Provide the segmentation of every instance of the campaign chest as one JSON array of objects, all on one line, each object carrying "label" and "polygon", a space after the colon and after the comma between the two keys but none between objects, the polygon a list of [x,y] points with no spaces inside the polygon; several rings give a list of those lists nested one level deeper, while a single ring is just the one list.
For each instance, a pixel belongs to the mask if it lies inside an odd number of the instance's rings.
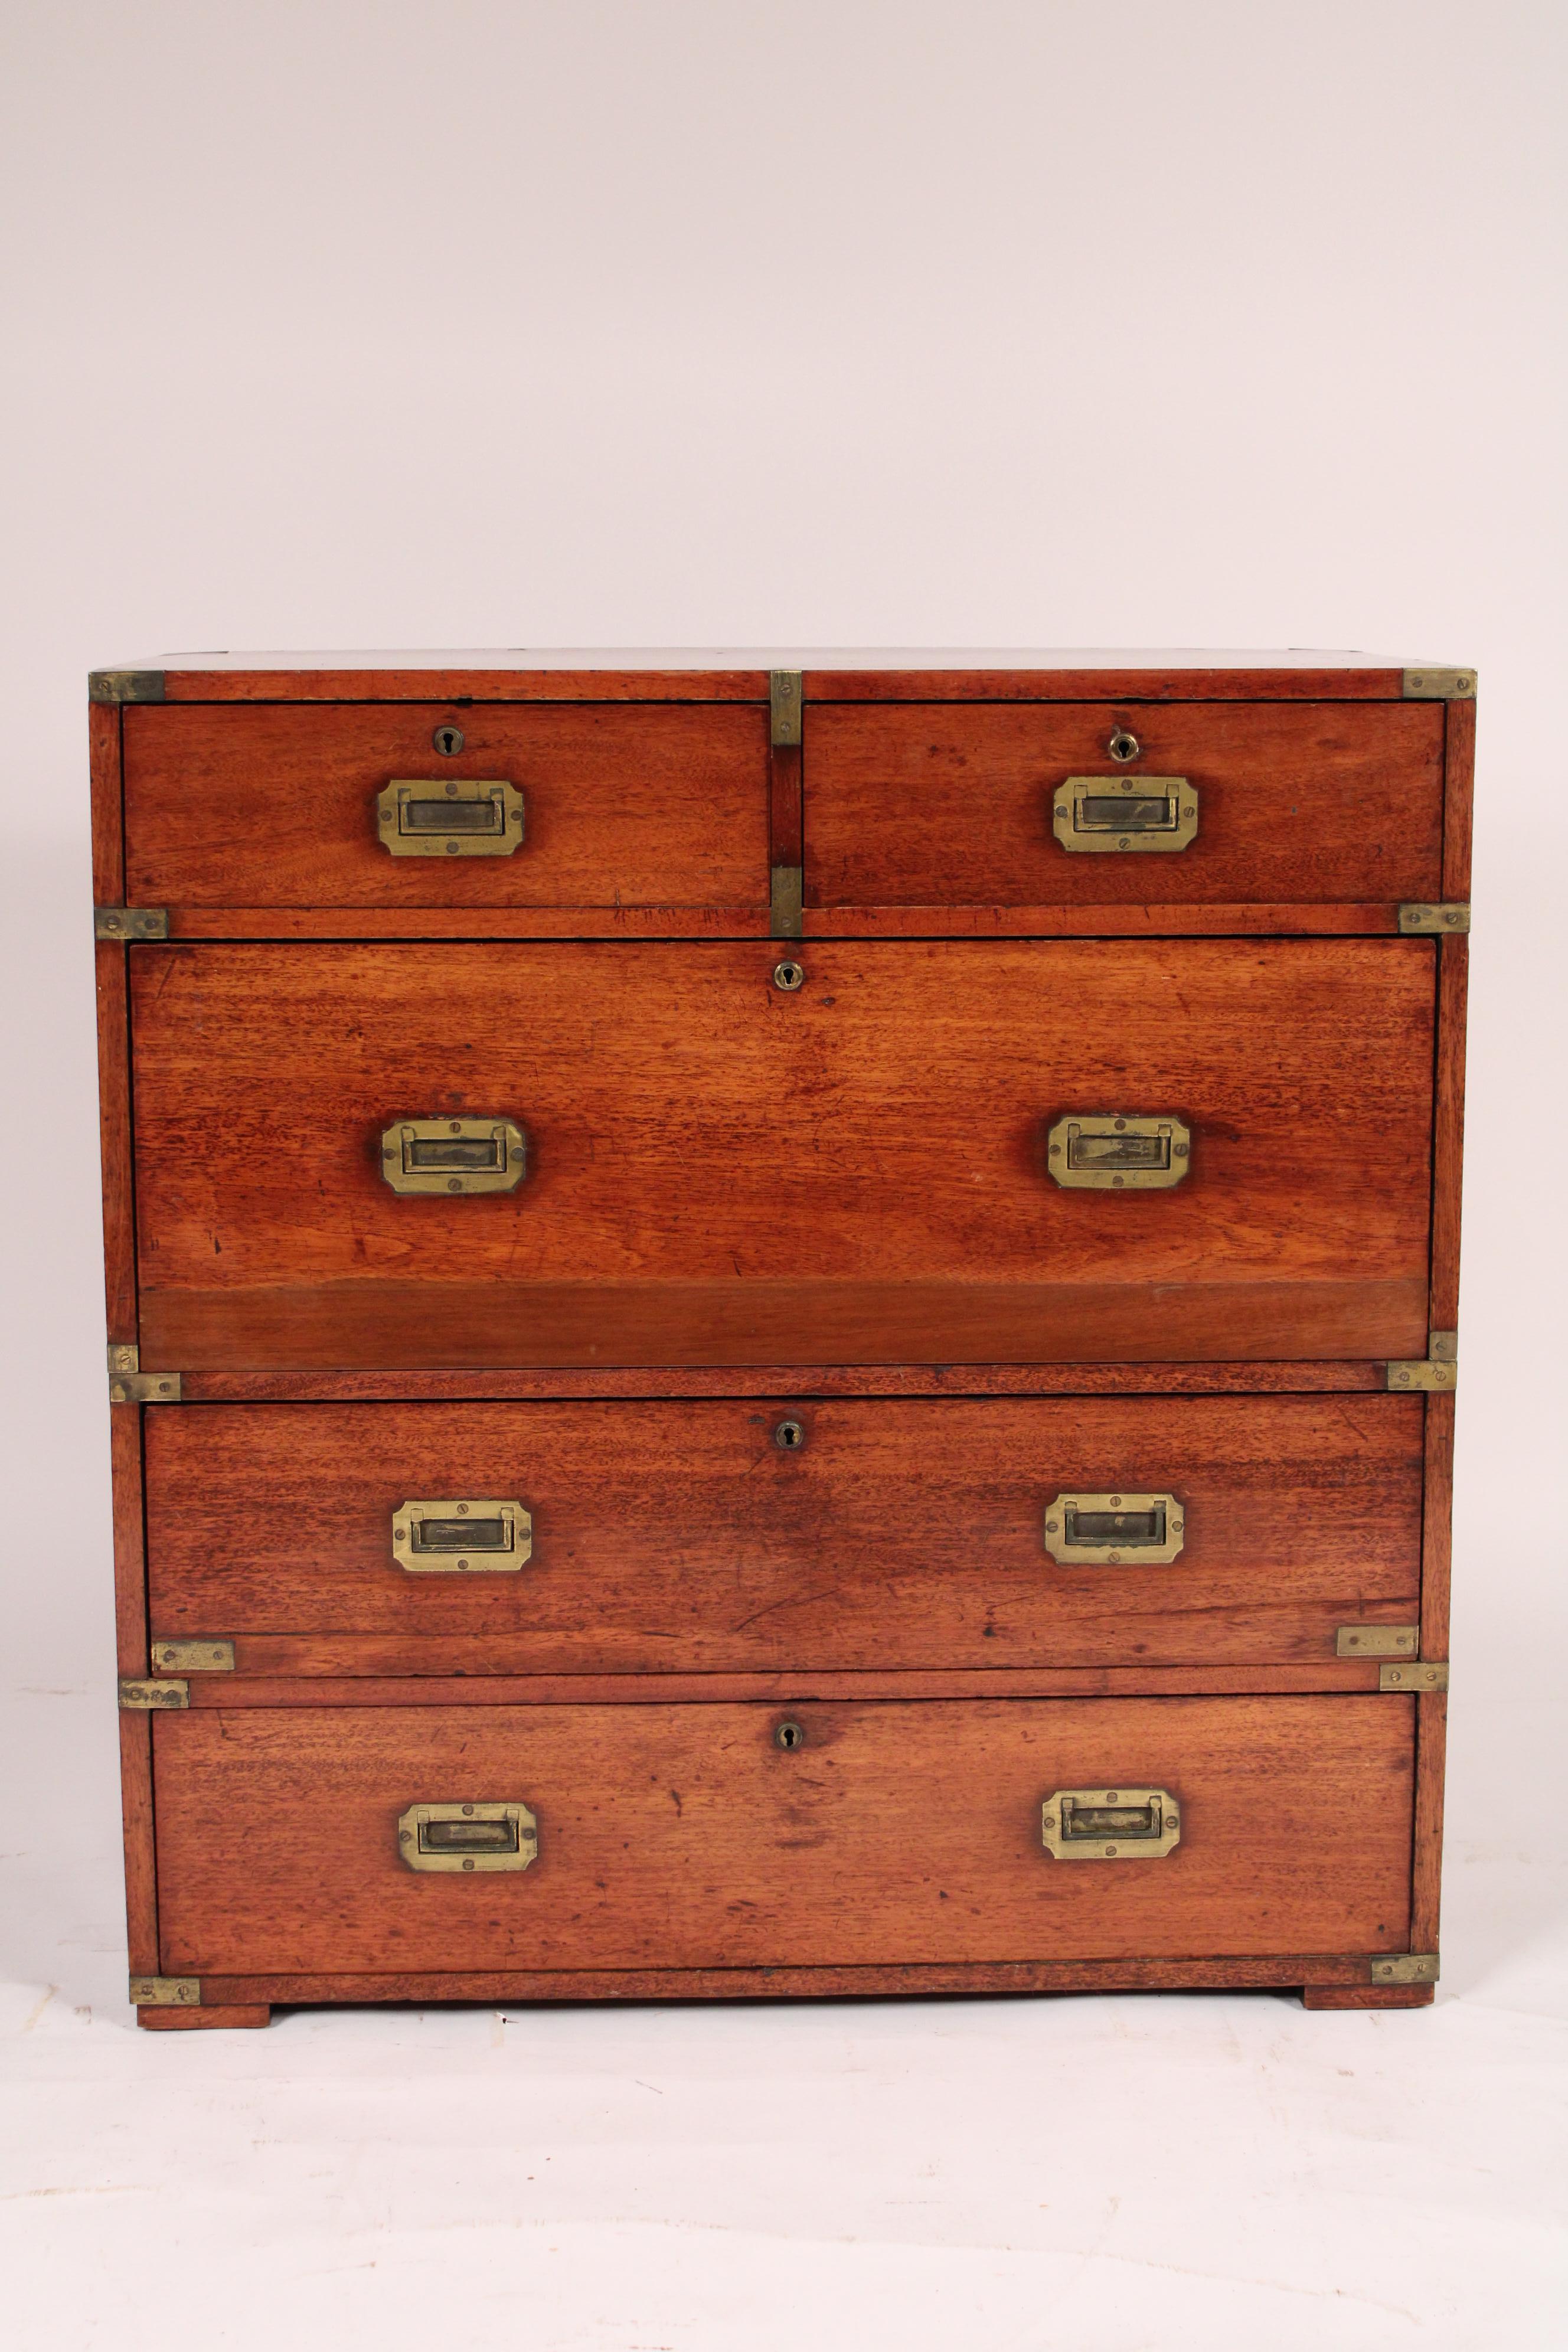
[{"label": "campaign chest", "polygon": [[116,1586],[132,2000],[147,2027],[262,2024],[275,2003],[1244,1986],[1300,1987],[1310,2007],[1425,2004],[1436,1979],[1474,673],[1340,656],[739,654],[186,657],[93,676],[90,711]]}]

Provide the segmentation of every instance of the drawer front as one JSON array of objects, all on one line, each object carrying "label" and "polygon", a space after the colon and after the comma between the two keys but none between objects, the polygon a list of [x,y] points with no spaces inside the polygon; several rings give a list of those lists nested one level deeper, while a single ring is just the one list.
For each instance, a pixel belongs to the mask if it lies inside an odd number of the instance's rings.
[{"label": "drawer front", "polygon": [[[1444,713],[1440,704],[1173,704],[1115,709],[1096,705],[811,705],[805,719],[805,896],[807,907],[1049,908],[1388,902],[1440,898]],[[1078,814],[1057,818],[1056,794],[1076,778],[1097,785]],[[1101,802],[1127,803],[1150,830],[1110,831]],[[1190,786],[1169,824],[1156,805],[1169,779]],[[1111,740],[1139,748],[1125,761],[1110,755]]]},{"label": "drawer front", "polygon": [[[384,705],[130,708],[124,720],[126,874],[130,901],[180,908],[522,908],[760,910],[767,906],[768,722],[765,709],[739,707]],[[484,833],[447,835],[431,828],[447,798],[461,810],[464,787],[481,782],[510,783],[505,855]],[[397,781],[415,785],[407,811],[377,801]],[[463,740],[454,754],[436,748],[452,727]]]},{"label": "drawer front", "polygon": [[[804,985],[782,991],[769,942],[134,948],[132,951],[134,1097],[143,1368],[1222,1360],[1407,1356],[1425,1353],[1434,992],[1431,941],[814,943],[803,950]],[[1173,1189],[1078,1189],[1050,1173],[1062,1122],[1151,1113],[1191,1143]],[[477,1192],[399,1192],[401,1139],[429,1118],[483,1129],[463,1153],[515,1123],[516,1157]]]},{"label": "drawer front", "polygon": [[[1272,1398],[193,1406],[148,1415],[145,1435],[149,1595],[154,1639],[233,1638],[242,1672],[444,1674],[990,1667],[1326,1661],[1342,1623],[1414,1623],[1418,1612],[1423,1409],[1415,1398]],[[1074,1521],[1081,1557],[1054,1558],[1045,1526],[1061,1495],[1166,1497],[1110,1541],[1085,1510]],[[442,1505],[437,1549],[412,1560],[400,1513],[423,1498]],[[528,1514],[526,1547],[507,1536],[503,1504]],[[498,1538],[498,1549],[473,1549],[475,1527]]]},{"label": "drawer front", "polygon": [[[165,1973],[855,1964],[1365,1952],[1407,1948],[1415,1703],[1400,1697],[1331,1697],[810,1705],[788,1710],[802,1744],[780,1746],[781,1709],[733,1705],[195,1710],[153,1721],[160,1932]],[[1059,1791],[1161,1791],[1181,1827],[1171,1851],[1058,1859],[1045,1851],[1042,1808]],[[401,1859],[400,1829],[419,1861],[417,1808],[526,1807],[537,1858],[511,1869],[412,1868]]]}]

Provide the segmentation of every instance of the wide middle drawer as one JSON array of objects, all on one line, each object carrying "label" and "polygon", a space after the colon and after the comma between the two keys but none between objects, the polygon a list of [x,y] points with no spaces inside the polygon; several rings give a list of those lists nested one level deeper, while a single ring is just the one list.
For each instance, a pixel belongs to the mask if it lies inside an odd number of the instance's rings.
[{"label": "wide middle drawer", "polygon": [[1280,1663],[1331,1659],[1342,1624],[1413,1624],[1418,1613],[1423,1414],[1415,1398],[1278,1397],[213,1405],[150,1413],[145,1429],[149,1591],[153,1639],[231,1638],[243,1673],[418,1675]]}]

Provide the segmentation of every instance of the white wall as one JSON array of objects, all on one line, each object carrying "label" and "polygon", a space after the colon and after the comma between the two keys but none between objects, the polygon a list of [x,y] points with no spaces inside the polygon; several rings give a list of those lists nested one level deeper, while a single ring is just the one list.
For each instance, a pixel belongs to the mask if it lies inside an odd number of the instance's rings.
[{"label": "white wall", "polygon": [[[14,210],[5,265],[4,734],[7,1071],[0,1161],[11,1319],[0,1363],[5,1471],[0,1658],[10,1675],[8,1789],[26,1799],[4,1960],[89,2000],[120,1997],[108,1510],[88,910],[85,671],[174,648],[763,643],[1354,647],[1478,665],[1482,677],[1454,1711],[1456,1832],[1484,1840],[1508,1771],[1546,1769],[1547,1699],[1567,1656],[1561,1425],[1564,1137],[1561,973],[1568,927],[1563,567],[1562,9],[1433,0],[825,4],[153,0],[132,6],[33,0],[8,12],[3,159]],[[1528,1905],[1470,1927],[1479,1939],[1529,1932]]]}]

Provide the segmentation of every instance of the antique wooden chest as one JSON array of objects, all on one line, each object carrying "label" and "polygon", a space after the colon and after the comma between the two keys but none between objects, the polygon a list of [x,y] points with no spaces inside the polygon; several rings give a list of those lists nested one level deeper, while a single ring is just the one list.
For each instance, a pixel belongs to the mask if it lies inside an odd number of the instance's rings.
[{"label": "antique wooden chest", "polygon": [[1474,674],[1340,656],[567,655],[186,658],[94,676],[90,698],[111,1431],[132,2000],[147,2027],[260,2024],[274,2003],[1296,1986],[1311,2007],[1425,2004],[1436,1977]]}]

